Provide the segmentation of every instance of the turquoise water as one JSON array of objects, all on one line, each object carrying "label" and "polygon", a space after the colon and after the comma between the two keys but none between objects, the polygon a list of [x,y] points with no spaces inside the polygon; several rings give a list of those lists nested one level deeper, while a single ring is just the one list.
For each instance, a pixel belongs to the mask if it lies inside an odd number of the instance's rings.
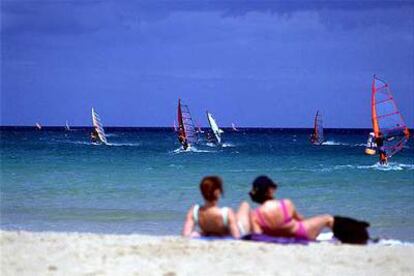
[{"label": "turquoise water", "polygon": [[381,167],[376,164],[378,158],[364,155],[364,146],[369,130],[326,130],[327,143],[322,146],[311,146],[308,141],[309,130],[251,129],[236,132],[225,130],[223,147],[218,148],[204,143],[193,152],[181,152],[174,132],[169,129],[107,129],[110,146],[99,146],[89,143],[89,129],[78,129],[68,132],[61,130],[5,129],[1,131],[1,229],[10,229],[102,232],[113,233],[179,234],[187,210],[193,203],[202,203],[197,184],[203,176],[213,174],[221,175],[225,184],[225,195],[221,204],[236,208],[241,200],[247,200],[251,181],[260,174],[267,174],[279,183],[278,196],[292,199],[303,214],[309,216],[324,213],[345,215],[370,221],[372,235],[414,241],[414,147],[412,139],[407,148],[392,159],[389,167]]}]

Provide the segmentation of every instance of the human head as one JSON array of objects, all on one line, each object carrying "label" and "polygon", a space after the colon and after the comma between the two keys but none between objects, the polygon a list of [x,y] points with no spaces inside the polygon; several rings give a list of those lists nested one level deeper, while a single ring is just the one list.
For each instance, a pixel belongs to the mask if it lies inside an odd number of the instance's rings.
[{"label": "human head", "polygon": [[249,193],[250,196],[252,200],[253,201],[257,203],[261,204],[268,200],[273,199],[273,195],[274,191],[278,188],[277,183],[273,182],[269,177],[265,176],[259,176],[253,181],[252,185],[252,189]]},{"label": "human head", "polygon": [[217,176],[206,176],[201,180],[200,185],[200,190],[203,197],[206,201],[214,201],[218,200],[221,194],[223,194],[223,187],[221,178]]}]

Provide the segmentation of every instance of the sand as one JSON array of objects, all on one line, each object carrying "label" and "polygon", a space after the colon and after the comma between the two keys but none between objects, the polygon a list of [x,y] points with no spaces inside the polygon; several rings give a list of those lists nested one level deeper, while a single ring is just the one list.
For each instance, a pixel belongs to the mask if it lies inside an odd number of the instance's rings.
[{"label": "sand", "polygon": [[299,245],[281,245],[236,241],[210,241],[190,240],[179,237],[162,237],[139,235],[113,235],[78,233],[24,232],[0,231],[1,275],[170,275],[325,275],[414,275],[414,246],[400,245],[389,246],[383,245],[360,246],[325,244]]}]

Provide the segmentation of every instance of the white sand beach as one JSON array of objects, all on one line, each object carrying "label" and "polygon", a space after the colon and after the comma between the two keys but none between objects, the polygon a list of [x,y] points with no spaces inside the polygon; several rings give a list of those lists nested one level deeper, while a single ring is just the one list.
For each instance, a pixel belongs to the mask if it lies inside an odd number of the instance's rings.
[{"label": "white sand beach", "polygon": [[190,240],[179,237],[162,237],[139,235],[112,235],[77,233],[26,232],[0,231],[1,265],[1,275],[163,275],[323,275],[414,275],[414,246],[400,245],[388,246],[384,245],[358,246],[326,244],[296,245],[281,245],[236,241],[210,241]]}]

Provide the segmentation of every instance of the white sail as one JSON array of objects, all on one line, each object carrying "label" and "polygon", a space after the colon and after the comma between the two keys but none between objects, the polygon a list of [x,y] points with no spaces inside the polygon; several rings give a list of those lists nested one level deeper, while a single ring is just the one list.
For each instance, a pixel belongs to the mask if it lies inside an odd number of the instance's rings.
[{"label": "white sail", "polygon": [[65,128],[68,132],[70,129],[68,122],[67,120],[65,123]]},{"label": "white sail", "polygon": [[173,125],[174,132],[177,132],[178,131],[175,119]]},{"label": "white sail", "polygon": [[92,116],[93,126],[94,126],[97,133],[102,143],[107,144],[107,141],[103,126],[101,120],[99,116],[94,110],[94,108],[92,108]]},{"label": "white sail", "polygon": [[239,131],[236,127],[234,123],[231,124],[232,126],[233,131],[237,131],[235,132]]},{"label": "white sail", "polygon": [[212,114],[207,111],[207,116],[209,124],[218,144],[222,143],[221,142],[221,135],[224,131],[220,129],[217,123],[213,117]]},{"label": "white sail", "polygon": [[36,126],[38,130],[41,130],[42,128],[42,126],[38,123],[36,123]]}]

